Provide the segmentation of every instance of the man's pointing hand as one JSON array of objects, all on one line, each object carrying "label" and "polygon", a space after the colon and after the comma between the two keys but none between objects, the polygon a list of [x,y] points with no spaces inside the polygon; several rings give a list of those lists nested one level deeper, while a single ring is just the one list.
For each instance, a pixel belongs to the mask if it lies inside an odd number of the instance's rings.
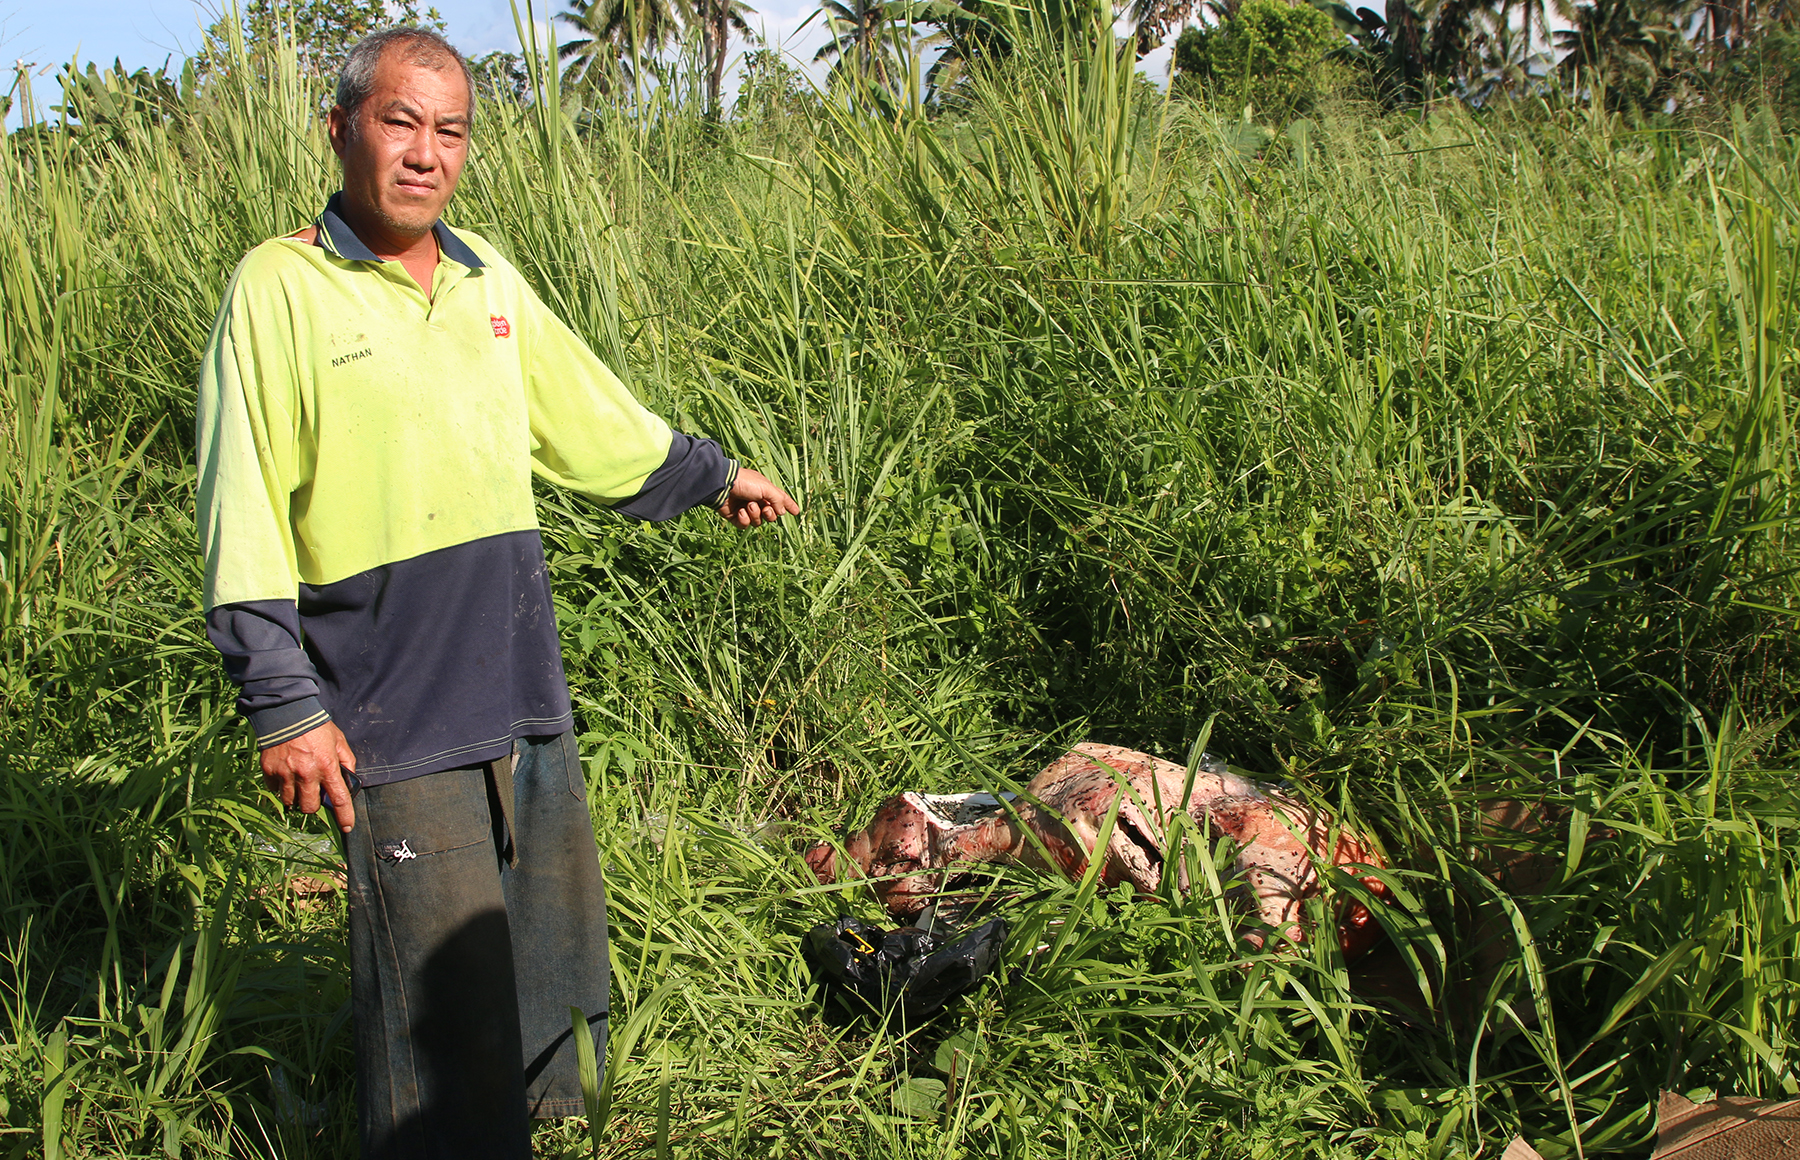
[{"label": "man's pointing hand", "polygon": [[333,722],[328,722],[292,740],[263,750],[260,755],[265,785],[287,808],[310,814],[320,809],[322,795],[332,811],[341,830],[347,833],[354,829],[355,819],[350,792],[341,771],[347,769],[354,773],[355,758],[343,734]]},{"label": "man's pointing hand", "polygon": [[725,501],[718,510],[722,518],[740,528],[750,528],[761,524],[777,522],[781,514],[798,515],[801,509],[788,493],[757,471],[741,467]]}]

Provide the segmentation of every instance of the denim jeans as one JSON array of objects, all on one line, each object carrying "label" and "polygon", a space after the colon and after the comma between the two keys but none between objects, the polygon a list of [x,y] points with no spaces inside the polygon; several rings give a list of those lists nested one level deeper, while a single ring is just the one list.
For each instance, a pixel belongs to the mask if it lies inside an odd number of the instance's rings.
[{"label": "denim jeans", "polygon": [[581,1007],[595,1036],[597,1060],[605,1059],[609,980],[605,897],[578,750],[572,733],[518,741],[510,759],[362,789],[355,794],[356,826],[345,839],[360,1128],[364,1160],[530,1160],[530,1119],[580,1114],[584,1110],[569,1007]]}]

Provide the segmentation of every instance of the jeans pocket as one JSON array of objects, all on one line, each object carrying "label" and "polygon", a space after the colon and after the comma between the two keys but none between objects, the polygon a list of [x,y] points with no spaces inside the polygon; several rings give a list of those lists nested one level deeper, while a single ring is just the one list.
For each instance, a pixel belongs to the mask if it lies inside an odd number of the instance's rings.
[{"label": "jeans pocket", "polygon": [[375,858],[393,866],[490,842],[492,829],[484,769],[455,769],[364,790]]}]

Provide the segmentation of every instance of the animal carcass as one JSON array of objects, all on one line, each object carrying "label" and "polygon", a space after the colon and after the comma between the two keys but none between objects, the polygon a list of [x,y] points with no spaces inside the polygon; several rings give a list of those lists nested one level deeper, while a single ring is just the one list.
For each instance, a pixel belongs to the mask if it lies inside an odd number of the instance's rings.
[{"label": "animal carcass", "polygon": [[[1189,773],[1180,765],[1120,747],[1083,742],[1034,777],[1019,797],[1003,801],[986,794],[932,795],[907,792],[883,801],[869,827],[846,836],[841,848],[852,865],[840,870],[838,850],[828,843],[815,844],[805,858],[822,884],[857,876],[869,877],[881,902],[898,918],[916,914],[942,886],[947,874],[983,862],[1013,862],[1079,879],[1095,856],[1103,859],[1097,875],[1107,887],[1127,883],[1148,894],[1162,882],[1166,826],[1183,811],[1210,837],[1227,836],[1237,845],[1235,874],[1243,883],[1240,902],[1283,937],[1299,940],[1302,903],[1319,892],[1318,864],[1347,867],[1352,875],[1384,865],[1372,843],[1268,785],[1233,775],[1218,760],[1204,757],[1185,796]],[[1346,956],[1359,955],[1380,938],[1380,929],[1364,906],[1351,902],[1340,910],[1337,936]],[[1095,851],[1116,800],[1120,804],[1104,850]],[[1264,927],[1242,932],[1252,946],[1262,946]],[[1388,895],[1381,881],[1369,876],[1363,882],[1378,896]]]}]

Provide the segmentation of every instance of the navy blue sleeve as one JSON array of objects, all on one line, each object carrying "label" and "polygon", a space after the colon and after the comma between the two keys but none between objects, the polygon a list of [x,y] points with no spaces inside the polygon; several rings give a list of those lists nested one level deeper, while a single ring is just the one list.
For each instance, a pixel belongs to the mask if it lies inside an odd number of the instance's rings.
[{"label": "navy blue sleeve", "polygon": [[631,518],[656,522],[671,519],[697,506],[719,506],[735,479],[739,464],[725,456],[719,444],[711,439],[691,436],[675,431],[665,463],[652,473],[638,494],[613,505],[613,510]]},{"label": "navy blue sleeve", "polygon": [[296,601],[266,600],[216,606],[207,616],[206,633],[223,658],[228,676],[242,688],[236,705],[251,723],[260,751],[292,739],[331,720],[320,699],[318,674],[302,646]]}]

